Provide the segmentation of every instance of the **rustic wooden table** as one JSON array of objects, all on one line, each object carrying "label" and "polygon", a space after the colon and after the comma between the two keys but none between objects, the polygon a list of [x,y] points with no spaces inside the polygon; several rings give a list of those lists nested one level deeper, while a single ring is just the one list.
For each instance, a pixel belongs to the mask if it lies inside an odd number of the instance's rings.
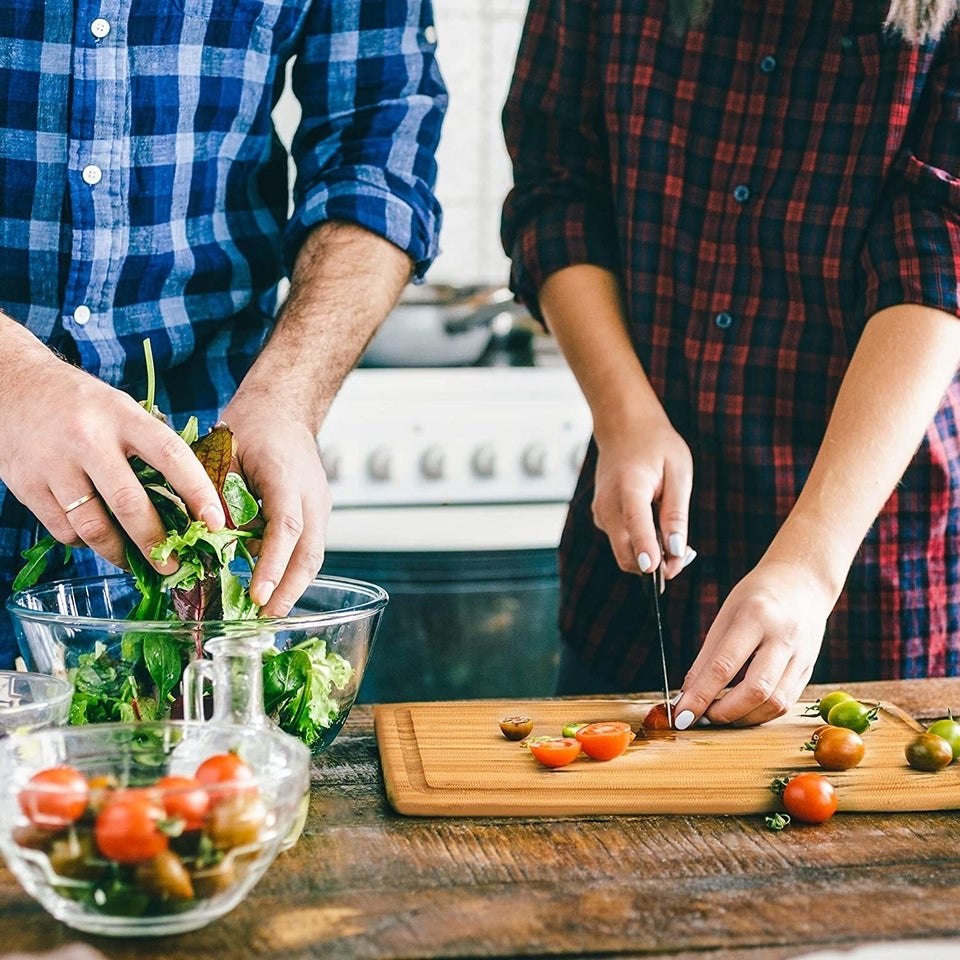
[{"label": "rustic wooden table", "polygon": [[[8,870],[0,865],[0,954],[14,950],[43,952],[80,940],[119,960],[241,960],[318,957],[355,958],[425,958],[537,956],[668,957],[679,960],[777,960],[828,947],[932,937],[960,938],[960,818],[956,813],[842,814],[822,825],[770,832],[759,817],[629,816],[571,820],[406,818],[395,814],[386,803],[370,707],[356,707],[336,744],[315,764],[310,814],[304,835],[293,849],[281,855],[247,900],[227,916],[196,933],[154,940],[109,940],[77,934],[52,919],[22,891]],[[849,685],[846,689],[866,700],[892,700],[922,721],[960,710],[959,679]],[[810,687],[812,698],[826,690]]]}]

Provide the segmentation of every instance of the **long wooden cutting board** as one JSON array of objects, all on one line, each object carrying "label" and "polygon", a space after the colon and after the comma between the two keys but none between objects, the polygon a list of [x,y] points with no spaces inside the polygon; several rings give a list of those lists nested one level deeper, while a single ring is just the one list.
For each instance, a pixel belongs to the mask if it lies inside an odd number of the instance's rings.
[{"label": "long wooden cutting board", "polygon": [[[803,716],[804,702],[777,720],[754,728],[699,727],[683,732],[642,735],[642,720],[653,701],[612,700],[480,701],[383,704],[373,710],[388,799],[396,811],[406,815],[477,816],[573,816],[619,814],[762,814],[780,809],[780,800],[768,788],[775,777],[805,770],[820,770],[811,753],[801,749],[821,720]],[[893,703],[882,703],[879,720],[864,735],[866,754],[862,764],[852,770],[826,774],[838,789],[840,811],[907,811],[960,809],[960,761],[938,773],[915,772],[905,764],[904,746],[923,727]],[[626,753],[611,761],[597,762],[582,756],[568,766],[552,770],[540,765],[523,745],[504,739],[497,721],[520,711],[536,720],[533,735],[559,735],[564,724],[576,721],[626,720],[639,735]]]}]

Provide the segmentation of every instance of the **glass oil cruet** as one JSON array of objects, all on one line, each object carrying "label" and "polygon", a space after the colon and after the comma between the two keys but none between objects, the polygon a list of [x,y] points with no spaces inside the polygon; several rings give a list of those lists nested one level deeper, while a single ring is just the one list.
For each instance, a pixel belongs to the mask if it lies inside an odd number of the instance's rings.
[{"label": "glass oil cruet", "polygon": [[[190,723],[239,726],[254,737],[258,730],[280,731],[279,727],[266,715],[263,697],[263,655],[273,644],[273,637],[268,633],[250,630],[212,638],[204,642],[204,650],[211,659],[199,658],[187,663],[183,673],[184,720]],[[303,798],[300,810],[281,846],[281,850],[289,849],[300,836],[307,816],[310,796],[307,792]],[[208,681],[212,687],[213,707],[211,721],[205,721],[204,691]]]}]

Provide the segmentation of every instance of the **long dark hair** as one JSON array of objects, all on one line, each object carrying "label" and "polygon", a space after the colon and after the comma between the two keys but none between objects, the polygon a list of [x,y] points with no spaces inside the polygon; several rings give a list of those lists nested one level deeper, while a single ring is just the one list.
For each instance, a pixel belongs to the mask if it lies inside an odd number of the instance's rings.
[{"label": "long dark hair", "polygon": [[[937,39],[960,11],[960,0],[891,0],[884,26],[910,43],[917,44],[930,39]],[[669,0],[671,22],[680,29],[702,26],[709,16],[715,0]]]}]

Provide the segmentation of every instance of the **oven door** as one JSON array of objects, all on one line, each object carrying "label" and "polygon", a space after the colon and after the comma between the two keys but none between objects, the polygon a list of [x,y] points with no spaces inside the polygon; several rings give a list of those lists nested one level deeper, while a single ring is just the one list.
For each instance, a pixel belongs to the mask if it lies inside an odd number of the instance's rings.
[{"label": "oven door", "polygon": [[561,503],[334,510],[324,572],[373,581],[390,593],[359,694],[360,703],[451,699],[544,697],[553,695],[559,653],[557,547],[566,507]]}]

